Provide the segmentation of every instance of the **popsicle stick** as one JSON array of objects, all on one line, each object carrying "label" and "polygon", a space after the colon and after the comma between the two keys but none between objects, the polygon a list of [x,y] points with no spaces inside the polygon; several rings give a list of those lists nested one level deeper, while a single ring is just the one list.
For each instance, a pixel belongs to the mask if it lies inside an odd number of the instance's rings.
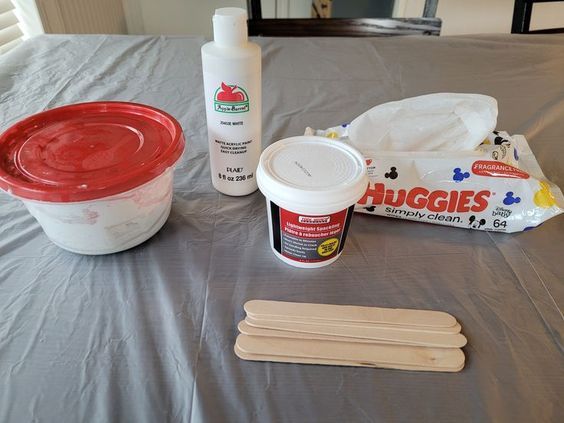
[{"label": "popsicle stick", "polygon": [[397,309],[359,306],[304,303],[258,300],[250,300],[245,303],[244,308],[247,314],[257,317],[289,316],[309,319],[312,318],[319,319],[377,323],[419,326],[444,327],[453,327],[457,322],[453,316],[445,312],[426,310]]},{"label": "popsicle stick", "polygon": [[345,322],[338,320],[309,319],[285,316],[278,317],[264,316],[259,316],[251,314],[246,315],[255,320],[282,322],[305,323],[323,325],[331,325],[351,327],[376,327],[381,329],[404,330],[426,332],[435,332],[453,334],[461,333],[461,325],[458,323],[451,327],[436,327],[418,326],[396,325],[392,325],[376,323],[358,322]]},{"label": "popsicle stick", "polygon": [[372,344],[381,344],[404,345],[421,346],[418,344],[411,344],[407,342],[401,342],[381,340],[376,340],[364,338],[360,338],[336,336],[305,333],[280,330],[265,329],[248,325],[244,320],[238,323],[238,329],[240,333],[251,336],[259,336],[277,338],[304,339],[307,340],[322,340],[340,342]]},{"label": "popsicle stick", "polygon": [[247,316],[245,321],[248,325],[260,328],[285,331],[344,337],[349,338],[362,338],[380,341],[390,341],[412,345],[416,345],[445,348],[452,348],[463,347],[467,341],[465,337],[461,334],[451,334],[401,330],[397,331],[389,329],[384,329],[364,327],[348,327],[333,325],[321,325],[305,323],[281,322],[262,320],[256,320]]},{"label": "popsicle stick", "polygon": [[363,363],[377,363],[398,365],[458,369],[464,363],[465,358],[462,350],[455,348],[434,348],[399,345],[371,344],[363,344],[313,340],[283,339],[238,335],[236,345],[245,353],[262,355],[307,358],[339,360]]},{"label": "popsicle stick", "polygon": [[235,354],[240,358],[244,360],[255,361],[261,361],[285,363],[306,364],[322,365],[345,366],[349,366],[375,368],[392,369],[415,371],[453,372],[457,372],[463,369],[464,365],[463,364],[457,368],[443,368],[420,366],[401,365],[397,364],[380,363],[357,362],[342,360],[338,360],[314,358],[276,356],[272,355],[252,354],[244,352],[235,344],[234,349]]}]

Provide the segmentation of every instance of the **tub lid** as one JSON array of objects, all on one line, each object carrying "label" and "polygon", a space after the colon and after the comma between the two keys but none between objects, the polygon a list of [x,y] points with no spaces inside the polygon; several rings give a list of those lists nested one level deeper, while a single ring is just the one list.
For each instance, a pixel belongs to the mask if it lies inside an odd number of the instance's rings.
[{"label": "tub lid", "polygon": [[140,104],[121,102],[95,102],[71,105],[53,109],[31,116],[15,124],[0,136],[0,188],[20,198],[51,202],[75,202],[92,200],[124,192],[148,182],[176,163],[183,151],[185,142],[180,125],[173,117],[158,109]]},{"label": "tub lid", "polygon": [[318,214],[334,212],[355,204],[365,193],[368,183],[365,161],[360,152],[343,142],[316,136],[299,136],[278,141],[267,148],[261,156],[257,173],[257,180],[259,187],[265,196],[280,206],[305,213]]}]

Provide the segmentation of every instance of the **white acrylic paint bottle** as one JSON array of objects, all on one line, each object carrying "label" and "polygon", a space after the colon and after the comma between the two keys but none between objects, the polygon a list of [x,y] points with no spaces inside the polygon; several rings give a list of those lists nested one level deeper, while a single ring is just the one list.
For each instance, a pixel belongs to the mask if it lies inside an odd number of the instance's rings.
[{"label": "white acrylic paint bottle", "polygon": [[257,190],[256,171],[261,150],[261,51],[258,45],[248,42],[247,31],[247,15],[244,9],[230,7],[217,9],[213,17],[214,41],[206,44],[201,48],[211,171],[212,183],[217,190],[227,195],[240,196],[249,194]]}]

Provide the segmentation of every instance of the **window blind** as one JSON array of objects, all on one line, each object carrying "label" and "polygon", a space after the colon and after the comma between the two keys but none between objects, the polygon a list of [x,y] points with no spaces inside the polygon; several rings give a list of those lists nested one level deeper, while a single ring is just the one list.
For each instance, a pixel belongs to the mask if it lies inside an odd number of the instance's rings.
[{"label": "window blind", "polygon": [[14,6],[11,0],[0,0],[0,54],[12,48],[21,42],[23,34],[18,24],[18,19],[14,11]]}]

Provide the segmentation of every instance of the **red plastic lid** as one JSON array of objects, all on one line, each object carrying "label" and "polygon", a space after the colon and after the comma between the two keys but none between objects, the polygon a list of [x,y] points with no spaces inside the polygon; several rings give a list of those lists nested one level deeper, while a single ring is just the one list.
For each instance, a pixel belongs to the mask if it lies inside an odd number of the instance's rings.
[{"label": "red plastic lid", "polygon": [[39,113],[23,120],[11,127],[0,136],[0,188],[20,198],[51,202],[74,202],[92,200],[124,192],[139,186],[153,179],[175,164],[183,152],[185,142],[180,124],[171,116],[161,110],[140,104],[121,102],[94,102],[66,106]]}]

